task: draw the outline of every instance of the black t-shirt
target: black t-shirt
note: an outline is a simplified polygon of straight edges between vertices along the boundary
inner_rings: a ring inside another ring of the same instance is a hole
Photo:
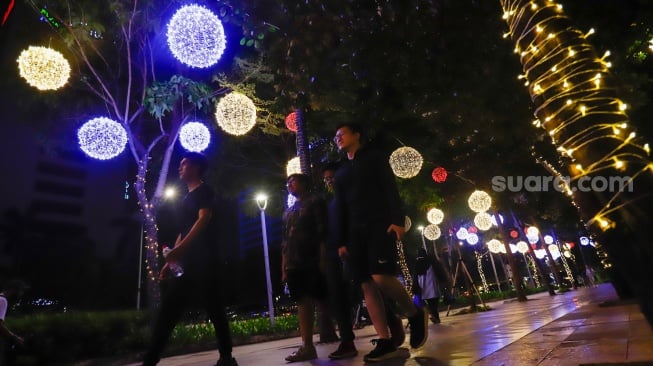
[[[196,238],[193,242],[187,244],[188,247],[180,260],[181,264],[184,268],[184,271],[198,269],[205,270],[210,264],[216,264],[217,244],[217,224],[215,208],[215,195],[212,188],[208,185],[203,183],[192,191],[187,193],[183,200],[179,214],[179,228],[182,239],[187,235],[195,224],[199,216],[200,209],[210,209],[212,212],[210,222]]]

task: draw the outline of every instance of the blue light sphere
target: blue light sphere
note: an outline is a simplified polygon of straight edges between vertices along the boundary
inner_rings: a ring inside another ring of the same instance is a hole
[[[201,152],[207,149],[210,143],[211,137],[209,130],[205,125],[199,122],[188,122],[181,127],[179,135],[179,140],[182,147],[188,151],[195,152]]]
[[[197,5],[185,5],[176,11],[167,26],[167,41],[170,49],[175,58],[182,63],[191,67],[200,68],[207,68],[213,66],[219,61],[225,50],[226,46],[226,37],[222,23],[216,14],[205,7]]]
[[[100,160],[108,160],[114,158],[124,151],[128,141],[127,132],[121,124],[115,121],[105,117],[99,117],[90,120],[82,125],[77,132],[78,142],[81,149],[85,154],[92,158]]]

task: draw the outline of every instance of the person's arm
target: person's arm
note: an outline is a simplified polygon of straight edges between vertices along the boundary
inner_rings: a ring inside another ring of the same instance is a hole
[[[336,174],[334,197],[334,209],[336,213],[335,215],[336,221],[331,230],[335,230],[335,234],[334,237],[338,244],[338,254],[342,259],[348,255],[346,239],[347,227],[347,223],[344,187],[342,183],[338,179]]]
[[[171,262],[178,261],[187,248],[206,228],[210,222],[212,215],[212,208],[200,208],[198,214],[198,218],[193,225],[187,235],[180,239],[181,235],[180,235],[177,242],[166,258],[166,262]]]
[[[0,336],[5,339],[18,344],[21,345],[24,343],[24,339],[9,330],[5,325],[3,320],[0,320]]]
[[[287,280],[286,268],[287,260],[287,256],[286,252],[287,242],[284,240],[282,244],[282,251],[281,272],[281,280],[284,284]]]

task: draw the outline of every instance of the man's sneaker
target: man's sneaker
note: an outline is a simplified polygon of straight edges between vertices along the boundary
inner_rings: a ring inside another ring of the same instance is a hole
[[[391,339],[374,339],[370,342],[376,347],[371,352],[364,356],[364,361],[370,363],[374,362],[378,362],[394,358],[401,357],[400,353],[394,345]]]
[[[396,315],[388,319],[388,324],[391,336],[394,346],[398,348],[405,342],[406,336],[403,323],[400,317],[396,316]]]
[[[303,346],[296,351],[290,355],[285,358],[286,361],[290,363],[295,362],[307,361],[312,360],[317,358],[316,348],[312,347],[308,348]]]
[[[224,357],[226,358],[221,357],[217,362],[215,366],[238,366],[236,359],[230,356],[231,357]]]
[[[410,346],[413,348],[418,348],[424,345],[428,337],[428,331],[427,327],[428,323],[428,314],[420,307],[417,308],[417,313],[408,319],[410,327]]]
[[[359,354],[352,340],[347,342],[341,342],[337,350],[327,356],[331,359],[335,360],[351,358],[355,357]]]

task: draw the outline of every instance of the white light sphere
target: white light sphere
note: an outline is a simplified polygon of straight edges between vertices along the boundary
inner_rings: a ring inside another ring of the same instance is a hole
[[[188,151],[195,152],[201,152],[207,149],[210,143],[211,136],[208,128],[203,123],[197,122],[188,122],[181,127],[179,134],[179,140],[182,147]]]
[[[541,259],[545,258],[546,254],[546,251],[543,249],[536,249],[538,250],[534,250],[535,255],[537,259]]]
[[[431,208],[427,213],[427,219],[431,224],[438,225],[442,222],[444,218],[444,214],[443,211],[437,208]]]
[[[221,21],[217,15],[207,8],[199,5],[185,5],[178,9],[172,17],[167,26],[167,43],[172,53],[177,60],[186,65],[197,68],[207,68],[213,66],[219,61],[225,50],[226,46],[226,38],[224,29]]]
[[[539,236],[539,232],[540,233],[538,228],[534,226],[529,226],[531,227],[528,227],[526,232],[527,236]]]
[[[294,174],[300,174],[302,173],[301,168],[300,158],[299,157],[295,157],[288,161],[287,166],[286,165],[287,176],[290,176]]]
[[[256,113],[256,107],[251,99],[244,95],[236,92],[232,92],[221,98],[217,105],[215,115],[218,125],[226,132],[232,135],[240,136],[246,134],[255,126],[257,118]]]
[[[557,259],[561,256],[561,254],[558,247],[554,244],[550,244],[549,246],[548,244],[548,249],[552,257],[552,259],[556,260]]]
[[[422,155],[415,149],[411,147],[402,147],[395,150],[391,155],[389,161],[391,167],[395,175],[400,178],[408,179],[417,176],[422,167],[423,161]]]
[[[29,85],[43,91],[50,90],[56,90],[64,86],[69,79],[71,70],[70,65],[66,58],[59,52],[50,48],[37,46],[31,46],[27,49],[22,51],[17,60],[19,69],[20,76],[26,80]]]
[[[79,146],[84,153],[90,157],[101,160],[106,160],[111,159],[119,155],[125,149],[128,139],[126,131],[120,123],[105,117],[99,117],[90,120],[82,125],[77,132]]]
[[[429,240],[437,240],[441,235],[441,230],[438,226],[434,224],[429,224],[431,225],[426,226],[423,231],[424,237]]]
[[[550,235],[545,235],[543,238],[545,243],[548,244],[553,244],[554,240],[552,236]]]
[[[523,241],[520,241],[516,243],[517,251],[523,254],[527,253],[529,250],[528,244],[527,243]]]
[[[567,258],[571,258],[572,256],[571,252],[566,250],[563,253],[563,255]]]
[[[496,254],[501,253],[501,249],[504,245],[499,240],[495,239],[492,239],[486,243],[490,252],[494,253]]]
[[[471,233],[469,233],[466,239],[467,243],[471,245],[475,245],[479,242],[479,238],[477,234]]]
[[[411,229],[412,225],[412,221],[409,216],[405,216],[405,223],[404,228],[405,232],[407,232]]]
[[[485,212],[481,212],[476,214],[474,219],[474,223],[477,228],[482,231],[486,231],[490,229],[492,226],[492,216]]]
[[[291,194],[288,194],[287,199],[287,207],[289,208],[293,206],[296,202],[296,197]]]
[[[471,210],[478,213],[487,211],[491,208],[492,201],[491,197],[485,191],[475,190],[470,196],[468,200],[468,204]]]
[[[460,227],[456,233],[456,237],[460,240],[466,240],[469,234],[466,228],[462,227],[461,228]]]
[[[590,244],[590,241],[588,237],[580,237],[580,244],[584,246],[586,246]]]
[[[539,241],[539,237],[540,236],[536,235],[535,236],[527,234],[526,236],[529,243],[531,244],[535,244]]]

